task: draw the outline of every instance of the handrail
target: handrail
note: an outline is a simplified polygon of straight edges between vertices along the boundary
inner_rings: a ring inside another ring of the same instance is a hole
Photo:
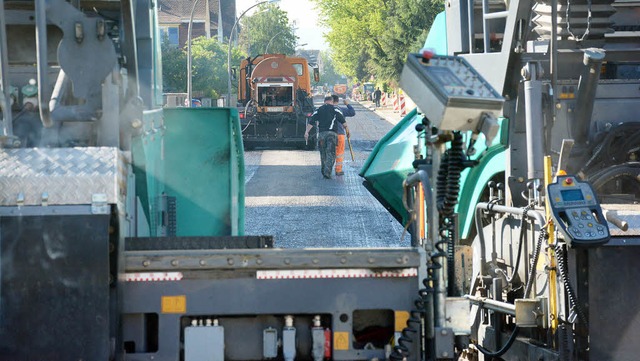
[[[51,127],[53,123],[49,106],[49,98],[44,96],[48,94],[48,78],[47,37],[47,32],[46,28],[47,24],[46,17],[46,0],[35,0],[36,43],[37,72],[38,84],[38,99],[40,116],[43,126],[47,128]]]

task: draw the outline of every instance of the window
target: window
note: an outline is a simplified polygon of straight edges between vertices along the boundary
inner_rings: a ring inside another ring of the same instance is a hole
[[[176,45],[176,47],[179,43],[179,30],[177,26],[175,27],[161,27],[160,29],[163,43],[164,42],[166,38],[170,45]]]
[[[293,64],[293,66],[296,70],[298,76],[302,76],[303,74],[303,65],[301,64]]]

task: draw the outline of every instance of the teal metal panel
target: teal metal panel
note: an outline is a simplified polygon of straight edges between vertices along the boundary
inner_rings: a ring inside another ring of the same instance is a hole
[[[166,142],[164,152],[166,172],[164,178],[167,196],[176,197],[177,219],[177,236],[205,236],[244,235],[244,157],[238,113],[236,109],[226,108],[176,108],[165,110]]]
[[[445,12],[443,11],[436,16],[427,36],[427,38],[423,47],[423,48],[428,49],[432,49],[436,55],[448,55],[447,39],[447,35],[446,20]]]
[[[414,171],[413,165],[414,157],[414,147],[417,143],[417,133],[414,126],[421,121],[422,117],[417,114],[417,110],[415,109],[410,112],[388,133],[378,142],[363,166],[359,174],[367,180],[375,190],[402,218],[404,224],[408,219],[408,214],[402,203],[403,182],[409,173]]]
[[[156,226],[159,222],[158,197],[165,191],[163,178],[165,170],[165,165],[163,159],[163,142],[164,132],[162,127],[163,115],[162,109],[143,112],[143,132],[138,136],[133,138],[131,147],[132,153],[132,162],[135,179],[135,194],[142,206],[147,224],[150,234],[138,234],[138,236],[156,236]],[[137,222],[142,221],[142,217],[138,217]]]
[[[412,163],[415,157],[413,150],[417,134],[414,127],[423,119],[414,109],[386,135],[378,142],[360,172],[360,176],[365,178],[384,201],[402,218],[404,225],[408,219],[408,214],[402,202],[402,184],[408,174],[414,171]],[[480,134],[475,145],[476,153],[469,158],[479,162],[475,167],[465,169],[461,174],[459,202],[456,206],[456,211],[459,215],[459,230],[462,239],[468,237],[472,226],[474,209],[488,181],[496,175],[505,171],[506,163],[506,156],[505,152],[508,134],[508,120],[500,118],[498,122],[502,128],[496,138],[492,142],[489,148],[486,147],[484,135]],[[469,145],[469,138],[472,132],[466,132],[464,143]]]
[[[480,133],[475,146],[476,152],[471,158],[479,163],[472,168],[468,168],[463,171],[460,182],[461,187],[458,202],[456,206],[456,212],[459,216],[458,222],[459,226],[459,234],[461,239],[469,238],[474,218],[475,206],[480,200],[480,198],[487,184],[494,176],[505,172],[506,166],[506,146],[508,143],[508,119],[504,118],[499,118],[498,122],[500,126],[500,130],[488,148],[486,147],[484,135]],[[465,136],[470,137],[470,131]],[[465,140],[468,145],[468,138]]]

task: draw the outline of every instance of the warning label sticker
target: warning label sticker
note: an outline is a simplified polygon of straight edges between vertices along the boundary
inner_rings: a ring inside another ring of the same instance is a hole
[[[349,333],[347,332],[335,332],[334,335],[334,350],[349,350]]]
[[[180,295],[178,296],[162,296],[161,301],[161,313],[168,313],[181,314],[186,313],[186,295]]]

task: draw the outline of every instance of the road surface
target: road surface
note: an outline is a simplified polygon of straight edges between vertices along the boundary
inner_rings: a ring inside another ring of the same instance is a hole
[[[285,248],[399,247],[410,246],[409,235],[403,235],[403,228],[362,185],[363,179],[357,174],[378,140],[394,126],[377,114],[355,103],[356,117],[346,118],[350,129],[355,161],[351,160],[348,148],[345,153],[344,176],[324,179],[320,170],[319,151],[289,150],[255,150],[245,152],[246,181],[245,235],[274,235],[275,247]]]

